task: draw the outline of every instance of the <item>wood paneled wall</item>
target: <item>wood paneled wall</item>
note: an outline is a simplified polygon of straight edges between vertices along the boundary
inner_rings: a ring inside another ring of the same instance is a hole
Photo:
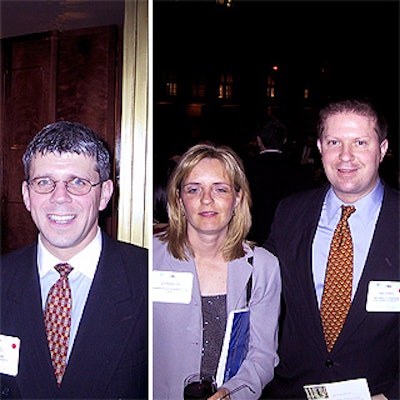
[[[122,28],[118,26],[103,27],[61,32],[52,32],[2,40],[1,129],[1,239],[2,252],[7,252],[33,242],[37,234],[36,229],[22,202],[21,185],[24,178],[21,158],[29,141],[46,124],[60,120],[67,120],[81,122],[99,133],[107,143],[113,159],[115,160],[115,144],[120,135],[121,93],[121,48]],[[116,238],[118,187],[110,205],[102,214],[101,225],[112,236]],[[114,162],[114,180],[116,173],[116,167]]]

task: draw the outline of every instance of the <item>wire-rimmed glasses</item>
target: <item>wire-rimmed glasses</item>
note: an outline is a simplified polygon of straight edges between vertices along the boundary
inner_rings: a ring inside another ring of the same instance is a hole
[[[101,181],[97,183],[92,183],[88,180],[83,178],[75,177],[71,178],[67,180],[55,180],[49,177],[38,177],[28,181],[28,185],[38,194],[48,194],[52,193],[55,189],[58,182],[64,183],[66,190],[71,194],[79,196],[88,194],[92,188],[102,183]]]

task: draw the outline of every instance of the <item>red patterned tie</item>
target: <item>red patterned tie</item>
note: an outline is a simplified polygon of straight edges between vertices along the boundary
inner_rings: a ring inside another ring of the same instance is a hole
[[[350,229],[348,223],[348,218],[355,210],[354,206],[342,206],[342,216],[335,230],[331,243],[327,266],[325,276],[325,280],[320,312],[324,333],[328,351],[331,351],[337,339],[344,324],[351,302],[353,270],[353,246]]]
[[[66,362],[69,338],[71,322],[71,309],[72,305],[71,294],[71,290],[69,284],[68,275],[73,269],[68,263],[62,263],[53,267],[60,273],[60,277],[50,290],[47,297],[44,315],[45,326],[52,363],[58,386],[60,387],[66,367]]]

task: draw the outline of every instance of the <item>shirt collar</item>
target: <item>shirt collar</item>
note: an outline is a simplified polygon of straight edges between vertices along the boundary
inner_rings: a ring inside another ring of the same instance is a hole
[[[379,179],[374,189],[367,195],[352,204],[356,207],[356,211],[354,215],[356,215],[360,218],[362,222],[366,224],[370,220],[370,216],[374,214],[379,209],[382,202],[384,190],[382,182]],[[332,221],[335,217],[335,216],[339,211],[343,202],[343,201],[338,198],[331,186],[327,193],[325,200],[326,210],[328,221]]]
[[[282,153],[282,151],[278,149],[266,149],[261,151],[260,150],[259,154],[270,153]]]
[[[71,258],[68,262],[74,269],[74,270],[83,274],[92,279],[96,271],[102,248],[102,237],[100,228],[98,227],[96,236],[83,250]],[[40,278],[47,274],[57,264],[66,261],[59,259],[50,253],[45,247],[42,242],[40,234],[38,235],[38,245],[37,258],[38,270]]]

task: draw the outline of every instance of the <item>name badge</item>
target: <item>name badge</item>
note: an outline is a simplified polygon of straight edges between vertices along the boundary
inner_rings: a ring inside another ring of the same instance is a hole
[[[154,302],[175,303],[189,304],[192,296],[193,280],[193,274],[190,272],[185,272],[163,271],[156,270],[152,272],[152,297]]]
[[[369,283],[367,297],[366,310],[369,312],[400,312],[400,282],[396,281],[370,281]]]
[[[18,337],[8,336],[0,334],[0,373],[8,375],[15,376],[18,374],[19,356],[20,344],[20,340]]]

